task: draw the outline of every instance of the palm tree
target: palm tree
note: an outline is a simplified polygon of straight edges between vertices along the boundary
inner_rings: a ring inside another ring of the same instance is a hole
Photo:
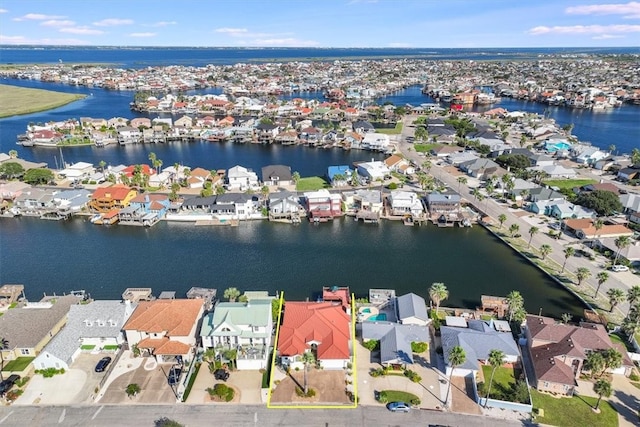
[[[524,307],[524,300],[519,291],[511,291],[505,299],[508,306],[508,313],[510,322],[513,320],[516,313],[518,311]]]
[[[530,247],[533,236],[539,232],[539,228],[535,226],[531,226],[529,230],[530,238],[528,243],[528,247]]]
[[[519,230],[519,225],[517,224],[511,224],[511,227],[510,225],[509,230],[511,237],[514,237],[515,235]]]
[[[148,156],[148,158],[150,162],[150,167],[152,168],[156,167],[154,165],[157,159],[157,157],[155,153],[154,152],[150,152]]]
[[[608,272],[603,271],[598,273],[596,277],[597,279],[598,285],[594,294],[594,298],[596,298],[600,288],[602,284],[603,284],[608,280],[609,276]],[[640,286],[639,289],[640,291]]]
[[[564,272],[566,264],[569,258],[575,254],[575,249],[572,247],[566,247],[564,251],[565,256],[565,260],[562,267],[561,273]]]
[[[562,323],[565,324],[566,324],[570,322],[573,317],[570,313],[564,313],[561,315]]]
[[[583,365],[586,370],[590,371],[590,377],[594,378],[596,374],[604,369],[605,365],[605,360],[602,353],[598,351],[592,351],[588,353]]]
[[[591,272],[588,268],[584,267],[580,267],[576,270],[577,284],[579,286],[580,286],[583,280],[587,279],[591,276]]]
[[[140,391],[141,390],[139,385],[135,383],[132,383],[127,386],[125,391],[126,391],[127,396],[130,398],[137,395]]]
[[[503,351],[495,349],[491,349],[489,353],[488,363],[492,366],[492,371],[490,379],[489,387],[487,393],[485,401],[485,408],[487,407],[488,399],[490,398],[490,394],[493,380],[495,372],[497,368],[501,367],[505,359],[505,355]]]
[[[614,155],[616,151],[616,146],[614,144],[610,144],[608,148],[611,154]]]
[[[605,373],[607,369],[613,370],[619,368],[622,364],[622,354],[616,348],[610,348],[603,351],[602,352],[605,364],[604,368],[600,374],[600,378]]]
[[[429,289],[429,296],[432,302],[436,304],[436,315],[437,315],[439,308],[440,303],[444,300],[448,298],[449,292],[445,284],[440,282],[434,282]]]
[[[4,358],[3,351],[9,349],[9,342],[6,338],[2,337],[0,337],[0,381],[4,381],[4,379],[2,375],[2,371],[4,368]]]
[[[507,219],[507,216],[505,214],[501,214],[498,216],[498,220],[500,224],[500,228],[502,228],[504,223]]]
[[[460,346],[454,346],[450,351],[448,355],[448,362],[451,368],[451,371],[449,379],[449,383],[445,400],[445,407],[447,404],[451,387],[451,381],[454,371],[456,367],[462,365],[466,359],[466,355],[464,349]]]
[[[294,171],[292,175],[292,181],[293,181],[295,185],[297,185],[301,177],[300,178],[300,173],[296,171]]]
[[[629,289],[627,290],[627,294],[626,298],[628,303],[630,304],[630,307],[629,311],[627,315],[629,316],[632,307],[638,302],[640,302],[640,285],[634,285]]]
[[[175,162],[173,166],[174,170],[174,172],[172,176],[172,180],[174,184],[178,179],[179,177],[179,163]]]
[[[615,257],[613,265],[616,265],[618,259],[620,255],[622,250],[630,246],[631,242],[629,236],[619,236],[619,237],[615,239],[614,243],[618,250]]]
[[[223,296],[229,300],[229,302],[233,302],[240,296],[240,292],[237,288],[233,287],[232,287],[225,289]]]
[[[611,383],[604,379],[600,379],[594,383],[593,388],[594,392],[598,395],[598,399],[596,405],[594,409],[595,411],[599,411],[599,405],[601,400],[603,396],[608,398],[611,395],[612,391]]]
[[[314,363],[315,363],[316,359],[314,353],[311,351],[306,351],[302,356],[302,361],[304,364],[304,395],[306,396],[308,393],[308,382],[307,377],[308,367]]]
[[[461,190],[461,185],[466,185],[468,182],[467,178],[464,176],[459,176],[457,179],[457,181],[459,185],[459,192],[458,190],[459,194]]]
[[[104,169],[106,165],[106,162],[104,160],[100,160],[99,165],[100,168],[102,173],[104,174]]]
[[[18,158],[18,154],[17,150],[9,150],[8,154],[12,160]]]
[[[547,256],[552,253],[552,247],[548,244],[544,244],[540,247],[539,251],[540,250],[542,260],[544,260],[546,257]]]
[[[632,343],[635,336],[640,330],[640,324],[639,320],[635,320],[627,316],[623,321],[622,325],[622,329],[627,335],[629,343]]]
[[[598,219],[593,222],[593,225],[596,231],[595,238],[597,239],[599,235],[598,231],[599,232],[602,229],[604,225],[604,221],[600,219]]]
[[[615,307],[625,299],[625,297],[624,292],[620,289],[614,288],[612,288],[608,290],[606,294],[608,298],[609,302],[611,306],[609,312],[612,312]]]
[[[477,201],[481,194],[478,188],[477,187],[473,189],[471,193]]]

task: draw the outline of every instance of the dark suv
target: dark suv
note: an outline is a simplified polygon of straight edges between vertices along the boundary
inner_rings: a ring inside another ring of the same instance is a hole
[[[214,373],[214,377],[216,380],[220,380],[225,381],[229,378],[230,375],[228,371],[224,369],[216,369]]]
[[[11,375],[6,379],[1,382],[0,383],[0,396],[2,396],[11,389],[20,378],[20,376],[18,375],[12,374],[14,375]]]

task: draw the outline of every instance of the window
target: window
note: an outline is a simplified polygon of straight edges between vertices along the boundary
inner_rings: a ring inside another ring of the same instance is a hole
[[[30,350],[28,349],[24,349],[24,348],[20,350],[21,354],[24,355],[28,355],[30,354]]]

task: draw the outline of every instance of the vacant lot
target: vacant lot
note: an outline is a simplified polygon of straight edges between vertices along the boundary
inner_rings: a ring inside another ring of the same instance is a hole
[[[595,183],[597,181],[590,179],[557,179],[553,180],[547,180],[543,183],[551,187],[556,187],[560,189],[560,190],[565,189],[571,189],[575,187],[579,187]]]
[[[0,118],[33,113],[47,110],[59,107],[85,97],[85,95],[72,94],[36,89],[24,88],[7,85],[0,85],[0,97],[2,101],[0,104]]]
[[[308,177],[300,178],[297,184],[296,189],[298,191],[313,191],[325,188],[329,188],[330,186],[323,178],[315,176],[317,177]]]
[[[576,396],[570,398],[564,397],[554,397],[550,395],[531,390],[534,411],[542,409],[544,413],[535,417],[536,422],[554,426],[571,427],[587,426],[596,427],[614,427],[618,426],[618,414],[604,397],[599,405],[600,413],[594,413],[591,408],[596,405],[597,398]]]

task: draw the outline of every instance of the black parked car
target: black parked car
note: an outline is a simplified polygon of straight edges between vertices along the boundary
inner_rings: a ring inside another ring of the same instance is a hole
[[[0,396],[2,396],[11,389],[20,378],[20,376],[18,375],[12,374],[14,375],[11,375],[6,379],[1,382],[0,383]]]
[[[109,356],[102,358],[97,364],[95,368],[95,372],[104,372],[106,368],[110,363],[112,359]]]
[[[178,367],[175,366],[170,369],[168,377],[168,381],[169,385],[174,385],[178,383],[179,381],[182,370]]]
[[[228,371],[224,369],[216,369],[214,373],[214,377],[216,380],[220,380],[225,381],[229,378],[230,375]]]

